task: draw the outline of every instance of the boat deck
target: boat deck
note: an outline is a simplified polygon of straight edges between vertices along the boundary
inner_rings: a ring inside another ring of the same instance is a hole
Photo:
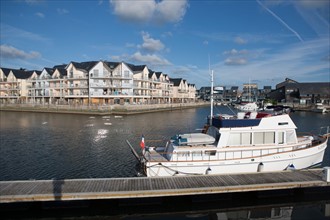
[[[242,174],[214,175],[183,176],[171,177],[154,177],[150,178],[146,177],[122,178],[86,179],[46,180],[8,181],[0,181],[0,203],[47,201],[63,200],[62,201],[101,199],[120,199],[173,196],[196,195],[222,193],[249,192],[255,191],[276,190],[317,187],[330,187],[330,182],[323,181],[323,169],[313,169],[309,170],[302,170],[260,173]]]

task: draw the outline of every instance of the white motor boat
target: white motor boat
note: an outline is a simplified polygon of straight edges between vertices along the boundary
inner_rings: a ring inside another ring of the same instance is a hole
[[[212,126],[205,126],[202,133],[179,134],[174,136],[167,142],[166,146],[158,147],[143,147],[142,154],[139,158],[143,168],[144,174],[149,177],[164,176],[187,175],[222,174],[235,173],[245,173],[269,171],[280,171],[288,169],[301,169],[319,166],[323,160],[324,153],[327,146],[328,135],[319,136],[311,135],[297,136],[296,131],[296,127],[288,114],[276,115],[272,115],[265,113],[254,113],[257,115],[241,118],[235,116],[227,117],[223,117],[220,115],[212,117]]]

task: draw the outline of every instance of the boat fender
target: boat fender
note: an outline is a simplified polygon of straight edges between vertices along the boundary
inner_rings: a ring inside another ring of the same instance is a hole
[[[206,171],[206,174],[211,174],[212,172],[211,168],[209,166]]]
[[[258,165],[257,172],[262,172],[264,169],[264,165],[261,161]]]
[[[287,168],[287,170],[295,170],[295,166],[292,164],[290,164]]]

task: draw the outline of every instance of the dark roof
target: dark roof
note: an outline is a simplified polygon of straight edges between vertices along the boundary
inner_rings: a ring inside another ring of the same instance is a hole
[[[23,69],[15,69],[5,68],[1,68],[5,76],[8,77],[8,76],[11,70],[12,72],[17,79],[26,79],[30,77],[33,73],[33,71],[27,71]]]
[[[309,94],[317,94],[330,95],[330,82],[316,82],[312,83],[293,83],[287,84],[285,85],[286,89],[292,89],[299,90],[300,95]]]
[[[148,79],[149,77],[150,79],[155,72],[153,72],[149,71],[148,75]]]
[[[159,77],[160,79],[160,77],[162,73],[163,72],[155,72],[155,73],[158,79]]]
[[[136,65],[128,63],[124,63],[134,72],[139,72],[143,71],[143,69],[147,66],[145,65]]]
[[[70,62],[78,69],[84,70],[88,71],[92,69],[99,61],[90,61],[86,62],[79,62],[81,63],[75,62]]]
[[[52,68],[55,70],[56,69],[65,69],[67,65],[68,64],[64,64],[60,65],[56,65]]]
[[[286,78],[285,81],[282,82],[276,85],[276,88],[279,88],[288,84],[297,84],[298,82],[289,78]]]
[[[44,67],[46,68],[44,68],[50,76],[51,75],[54,73],[55,69],[51,68]]]
[[[6,77],[8,77],[9,73],[10,73],[11,69],[7,68],[1,68]]]
[[[27,72],[27,73],[32,75],[34,72],[38,75],[40,76],[42,71],[36,70],[30,70],[25,72]]]
[[[182,80],[182,78],[170,78],[170,81],[173,82],[174,86],[179,86]]]
[[[113,69],[117,67],[120,63],[118,62],[112,62],[104,61],[105,64],[111,69]]]
[[[66,76],[67,74],[67,73],[66,69],[58,68],[56,68],[59,72],[61,76]]]
[[[31,77],[33,72],[22,70],[12,69],[12,71],[14,75],[17,79],[26,79],[30,77]]]

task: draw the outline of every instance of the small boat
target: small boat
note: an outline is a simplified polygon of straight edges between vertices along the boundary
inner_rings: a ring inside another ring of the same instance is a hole
[[[317,103],[313,109],[312,110],[313,112],[322,113],[327,113],[328,111],[326,107],[322,105],[324,104],[321,103]]]
[[[257,104],[258,103],[253,102],[249,102],[249,103],[242,104],[237,106],[237,108],[241,111],[251,112],[252,111],[257,111],[259,108]]]
[[[264,107],[259,109],[258,111],[263,111],[268,112],[272,114],[276,114],[289,113],[294,112],[293,108],[289,107],[290,106],[278,105],[268,105]]]

